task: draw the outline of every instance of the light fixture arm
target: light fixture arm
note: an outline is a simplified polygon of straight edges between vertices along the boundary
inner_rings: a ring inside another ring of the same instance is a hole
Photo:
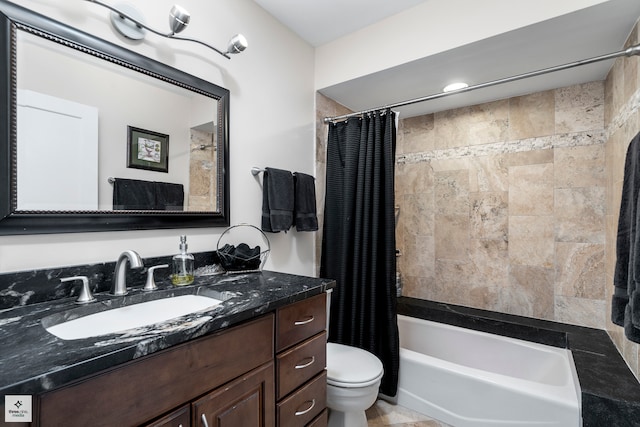
[[[168,38],[179,40],[194,42],[205,46],[228,59],[231,59],[228,51],[224,52],[214,47],[209,44],[199,40],[180,36],[176,36],[174,32],[164,33],[156,30],[150,27],[128,14],[118,9],[99,0],[86,0],[86,1],[97,4],[119,15],[124,19],[129,20],[136,24],[137,27],[143,28],[157,35]]]

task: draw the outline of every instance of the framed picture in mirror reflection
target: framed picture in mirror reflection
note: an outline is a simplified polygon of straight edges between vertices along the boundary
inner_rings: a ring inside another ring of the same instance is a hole
[[[127,167],[168,173],[168,166],[169,135],[164,134],[131,126],[127,126],[128,141],[127,145],[128,151],[128,156]]]

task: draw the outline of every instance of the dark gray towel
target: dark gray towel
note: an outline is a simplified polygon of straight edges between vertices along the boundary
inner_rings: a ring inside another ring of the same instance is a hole
[[[294,187],[293,176],[290,171],[283,170],[272,168],[266,168],[263,177],[262,230],[270,232],[288,231],[293,223],[294,197]]]
[[[113,188],[113,210],[152,210],[155,206],[155,186],[153,182],[128,179],[121,179],[119,178],[114,181]]]
[[[318,224],[316,206],[315,179],[310,175],[298,172],[294,172],[295,196],[295,223],[297,231],[318,231]]]
[[[611,318],[613,323],[624,327],[625,334],[629,340],[640,343],[640,236],[638,232],[640,221],[639,193],[640,189],[640,133],[633,138],[628,148],[625,163],[621,203],[616,244],[616,254],[617,258],[614,274],[614,293],[612,299],[612,311]]]
[[[159,210],[163,210],[182,211],[184,208],[184,188],[182,184],[178,184],[161,182],[155,182],[155,208]]]
[[[184,188],[182,184],[178,184],[128,179],[116,178],[113,184],[113,210],[183,210],[184,202]]]

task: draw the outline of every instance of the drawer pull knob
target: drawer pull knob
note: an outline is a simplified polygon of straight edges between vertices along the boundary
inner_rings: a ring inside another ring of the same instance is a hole
[[[203,426],[204,427],[209,427],[206,417],[206,416],[207,415],[203,414],[202,413],[201,418]]]
[[[314,321],[314,316],[310,316],[308,319],[300,321],[296,321],[295,320],[294,325],[297,326],[308,324]]]
[[[302,411],[299,411],[295,412],[295,416],[299,416],[304,415],[310,412],[315,406],[316,400],[314,399],[311,401],[306,401],[310,403],[310,406],[306,409]]]
[[[295,365],[295,369],[303,369],[310,366],[311,365],[315,362],[315,358],[316,357],[312,356],[310,358],[311,360],[307,363]]]

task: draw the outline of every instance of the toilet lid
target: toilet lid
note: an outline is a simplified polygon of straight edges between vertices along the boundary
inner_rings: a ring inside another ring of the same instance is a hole
[[[370,352],[358,348],[335,343],[327,343],[327,383],[333,385],[343,387],[364,387],[379,381],[383,374],[383,366],[380,360]]]

